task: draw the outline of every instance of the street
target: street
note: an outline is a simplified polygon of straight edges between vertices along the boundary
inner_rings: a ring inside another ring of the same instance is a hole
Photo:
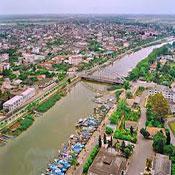
[[[140,133],[140,129],[145,127],[146,117],[146,110],[144,106],[145,94],[146,93],[144,93],[141,98],[141,102],[140,106],[141,108],[141,117],[138,124],[138,141],[135,148],[133,155],[130,159],[130,164],[127,173],[127,175],[139,175],[144,171],[146,159],[149,157],[153,156],[154,154],[152,147],[152,140],[148,140],[144,139],[142,135]]]

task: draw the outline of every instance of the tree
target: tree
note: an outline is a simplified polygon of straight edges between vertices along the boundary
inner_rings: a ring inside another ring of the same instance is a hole
[[[147,139],[148,139],[150,135],[150,133],[144,128],[143,127],[140,131],[140,132],[146,140]]]
[[[99,146],[101,149],[102,144],[101,135],[99,135],[98,144],[99,142]]]
[[[130,81],[124,81],[124,82],[123,86],[125,90],[126,90],[130,89],[130,85],[131,86],[129,82]]]
[[[113,145],[113,140],[112,135],[108,143],[108,147],[112,147]]]
[[[163,118],[170,113],[170,107],[168,102],[164,97],[162,94],[163,93],[158,93],[149,97],[148,104],[150,104],[153,111],[156,115],[158,120],[161,121],[162,121]]]
[[[105,132],[104,134],[103,141],[105,145],[107,143],[106,136]]]
[[[171,141],[170,131],[168,130],[166,130],[166,144],[169,145],[170,145]]]
[[[152,165],[152,160],[147,158],[146,163],[146,171],[149,171],[147,172],[151,171]]]
[[[130,157],[132,153],[130,149],[127,147],[126,147],[123,152],[126,158],[129,158]]]
[[[132,137],[134,133],[134,129],[131,125],[130,129],[130,133]]]
[[[158,132],[153,138],[153,147],[154,151],[159,152],[157,153],[163,154],[164,150],[164,146],[166,145],[166,138],[162,132]]]
[[[106,126],[105,130],[106,134],[110,134],[109,135],[113,133],[113,129],[111,127],[107,126]]]
[[[122,141],[121,146],[121,148],[120,148],[122,152],[123,152],[126,147],[125,141]]]

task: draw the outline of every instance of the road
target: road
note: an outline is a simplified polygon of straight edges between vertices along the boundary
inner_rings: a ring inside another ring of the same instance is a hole
[[[152,157],[154,154],[152,147],[152,140],[148,140],[144,139],[142,135],[138,132],[138,142],[137,142],[133,155],[130,160],[129,169],[128,167],[127,175],[139,175],[144,171],[146,159],[149,157]],[[145,96],[147,94],[143,94],[141,98],[141,105],[140,103],[141,109],[141,117],[138,124],[138,130],[139,132],[140,130],[140,129],[145,127],[146,117],[146,110],[144,106],[144,102]]]

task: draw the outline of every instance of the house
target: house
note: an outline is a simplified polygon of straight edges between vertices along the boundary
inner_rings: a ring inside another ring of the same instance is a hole
[[[82,55],[72,55],[74,56],[70,56],[68,60],[69,64],[75,65],[76,66],[82,62],[83,60],[83,59]]]
[[[154,159],[153,164],[153,166],[152,170],[153,168],[152,172],[153,170],[153,175],[171,175],[171,161],[167,155],[157,154],[159,153],[157,153]]]
[[[71,67],[73,68],[69,68],[68,72],[67,72],[69,76],[73,76],[77,74],[76,73],[78,69],[77,67]]]
[[[24,61],[27,63],[35,64],[36,63],[44,60],[45,58],[45,57],[41,55],[37,55],[33,54],[23,53],[22,56],[24,57]]]
[[[146,129],[149,133],[151,138],[153,138],[155,134],[158,134],[156,133],[162,131],[164,135],[166,135],[165,128],[151,127],[146,127]]]
[[[0,54],[0,63],[5,62],[3,61],[7,61],[8,63],[9,59],[9,54],[5,54],[7,53],[3,54]]]
[[[101,148],[95,159],[89,169],[88,174],[89,175],[119,175],[125,172],[127,163],[126,157],[125,159],[123,156],[119,155],[118,156],[116,152],[112,152],[108,151],[109,150],[105,148]]]
[[[40,81],[44,79],[46,79],[46,75],[44,74],[40,75],[39,76],[38,74],[37,79]]]
[[[155,63],[154,63],[150,66],[150,70],[151,72],[156,70],[157,66],[157,62]]]
[[[60,55],[58,56],[57,56],[51,59],[54,61],[55,61],[56,64],[60,64],[61,63],[65,60],[65,56]]]

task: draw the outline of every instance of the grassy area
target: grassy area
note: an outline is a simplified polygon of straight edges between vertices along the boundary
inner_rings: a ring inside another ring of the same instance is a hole
[[[170,128],[175,136],[175,122],[170,122],[169,124]]]
[[[52,106],[54,106],[57,101],[61,99],[62,95],[63,94],[56,94],[52,96],[44,102],[37,107],[37,111],[40,112],[44,113],[45,112],[49,110]]]
[[[8,128],[4,129],[2,132],[5,134],[16,136],[20,135],[23,131],[27,130],[33,123],[34,122],[34,118],[32,114],[29,114],[24,117],[20,119],[17,120],[19,121],[16,121],[13,125]]]
[[[138,121],[138,120],[140,117],[140,110],[134,111],[130,108],[127,105],[125,101],[121,100],[122,101],[119,101],[118,107],[116,111],[111,115],[109,119],[112,125],[113,124],[118,124],[118,123],[120,120],[123,114],[126,121],[127,120],[134,121]]]
[[[126,129],[118,130],[119,129],[115,130],[114,134],[114,138],[117,139],[119,139],[132,142],[135,143],[137,142],[137,132],[133,132],[135,133],[131,134],[130,130]]]

